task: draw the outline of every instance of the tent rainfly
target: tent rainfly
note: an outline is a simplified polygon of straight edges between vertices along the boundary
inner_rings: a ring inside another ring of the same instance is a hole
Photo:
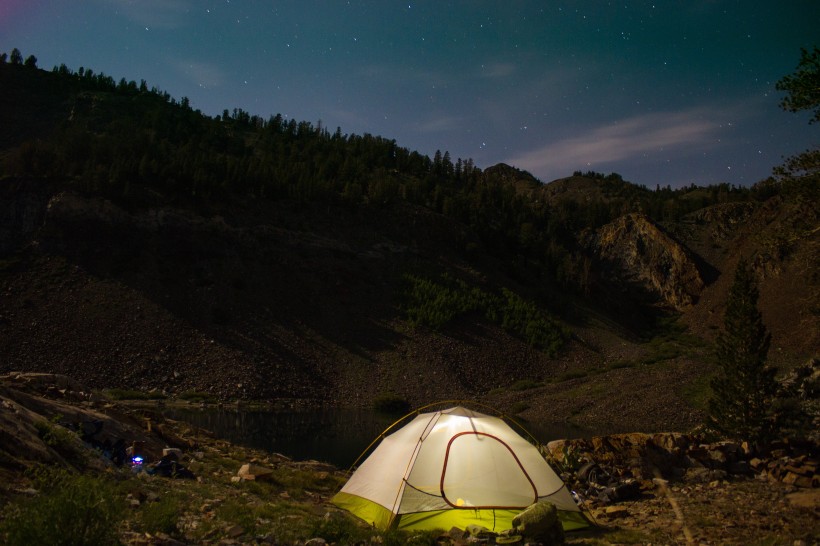
[[[412,530],[463,528],[474,523],[497,532],[512,528],[512,518],[537,501],[548,501],[556,505],[564,530],[587,528],[589,523],[576,504],[566,486],[545,460],[537,448],[517,433],[501,418],[478,413],[460,406],[440,411],[420,414],[402,428],[386,437],[353,474],[332,502],[380,529],[394,528]]]

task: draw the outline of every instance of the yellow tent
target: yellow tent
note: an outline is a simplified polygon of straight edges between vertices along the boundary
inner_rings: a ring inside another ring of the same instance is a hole
[[[536,447],[514,431],[503,419],[457,406],[449,409],[420,414],[402,428],[386,437],[354,473],[331,502],[381,529],[447,529],[475,524],[498,532],[512,527],[512,518],[537,501],[548,501],[556,505],[564,530],[571,530],[589,526],[566,486],[549,465]]]

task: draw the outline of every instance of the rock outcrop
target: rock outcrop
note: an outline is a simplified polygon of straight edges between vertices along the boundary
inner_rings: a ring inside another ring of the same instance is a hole
[[[807,488],[820,487],[818,446],[814,442],[781,440],[759,447],[728,441],[705,443],[696,435],[677,433],[630,433],[583,439],[551,441],[546,447],[547,453],[563,471],[562,477],[568,482],[586,482],[593,485],[605,486],[626,480],[633,480],[650,489],[657,480],[678,480],[691,483],[707,483],[733,476],[755,476]],[[598,467],[597,476],[590,468],[591,463]]]
[[[705,284],[694,258],[690,252],[643,214],[630,214],[621,217],[585,237],[584,243],[608,268],[610,273],[616,279],[654,294],[667,305],[678,310],[685,310],[696,301]]]

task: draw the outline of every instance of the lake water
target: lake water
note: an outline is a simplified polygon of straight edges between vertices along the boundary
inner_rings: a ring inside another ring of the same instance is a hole
[[[369,445],[399,417],[361,409],[272,410],[257,410],[218,408],[174,408],[163,411],[167,417],[187,422],[212,432],[218,437],[237,444],[283,454],[297,460],[317,460],[330,463],[342,469],[348,469]],[[589,432],[569,426],[541,426],[537,423],[519,422],[541,443],[561,438],[573,438],[589,436]]]

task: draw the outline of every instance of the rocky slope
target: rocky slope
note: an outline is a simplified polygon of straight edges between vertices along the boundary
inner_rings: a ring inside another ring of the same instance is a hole
[[[136,545],[220,544],[320,544],[327,542],[367,544],[468,544],[463,533],[385,534],[368,528],[327,502],[344,482],[345,474],[317,461],[293,461],[282,456],[229,444],[185,424],[165,419],[157,408],[128,406],[107,399],[69,377],[38,374],[0,376],[0,437],[16,439],[0,443],[0,534],[18,518],[31,518],[31,507],[47,493],[32,488],[38,474],[23,472],[40,462],[81,471],[93,481],[76,482],[111,492],[111,503],[121,507],[122,522],[109,521],[121,543]],[[679,434],[631,434],[552,442],[546,448],[553,465],[572,488],[597,526],[587,531],[567,534],[567,544],[743,544],[766,542],[808,545],[820,540],[817,456],[816,446],[781,443],[762,453],[752,452],[749,446],[724,442],[705,445],[695,436]],[[120,440],[139,449],[146,458],[142,468],[118,467],[109,448]],[[163,473],[159,464],[167,452],[175,458],[178,474]],[[44,510],[59,510],[54,491],[55,503],[38,505]],[[103,488],[113,480],[118,484],[113,490]],[[76,503],[89,496],[86,491]]]
[[[761,280],[761,310],[773,337],[772,361],[785,370],[814,356],[820,343],[819,214],[816,192],[745,192],[723,187],[649,192],[614,175],[580,174],[545,184],[513,166],[497,165],[480,172],[470,162],[434,162],[380,137],[331,134],[312,125],[247,115],[207,118],[161,93],[108,83],[105,78],[3,65],[0,136],[0,369],[78,374],[93,388],[159,389],[171,394],[202,390],[222,399],[290,399],[347,405],[369,405],[379,396],[393,393],[416,405],[439,399],[480,398],[536,419],[645,429],[684,428],[698,423],[709,372],[708,347],[719,326],[735,262],[741,254],[751,259]],[[410,324],[405,299],[408,273],[428,280],[449,276],[490,294],[511,291],[565,328],[566,344],[552,355],[534,349],[523,334],[472,311],[436,330]],[[653,411],[646,413],[630,394],[638,387]]]
[[[80,374],[91,387],[157,389],[173,393],[204,391],[225,399],[295,398],[346,405],[366,405],[390,391],[417,405],[440,399],[481,398],[545,422],[571,422],[598,430],[683,430],[698,423],[702,415],[691,397],[709,367],[698,357],[706,348],[682,339],[645,344],[630,326],[642,322],[647,304],[677,308],[691,328],[707,340],[714,334],[729,281],[727,274],[716,276],[717,266],[731,272],[732,257],[755,246],[748,240],[787,226],[794,235],[787,254],[766,257],[762,289],[763,317],[774,317],[775,358],[789,366],[808,357],[817,346],[816,285],[817,234],[810,219],[795,227],[794,215],[808,213],[799,208],[785,214],[776,202],[760,210],[741,205],[700,212],[675,233],[639,215],[627,215],[584,236],[594,258],[598,296],[618,303],[611,315],[578,299],[563,303],[572,337],[563,351],[552,358],[479,317],[466,318],[440,332],[408,326],[400,310],[402,275],[409,271],[455,271],[481,286],[515,285],[515,281],[485,264],[482,269],[452,250],[478,238],[450,219],[418,207],[398,206],[372,217],[356,217],[340,210],[258,202],[236,203],[212,215],[169,205],[145,188],[130,209],[99,197],[57,190],[49,181],[6,179],[2,186],[3,247],[0,334],[3,357],[0,369]],[[639,387],[654,409],[650,413],[629,394]],[[691,251],[722,244],[719,255]],[[517,390],[522,381],[530,382],[526,392]]]

